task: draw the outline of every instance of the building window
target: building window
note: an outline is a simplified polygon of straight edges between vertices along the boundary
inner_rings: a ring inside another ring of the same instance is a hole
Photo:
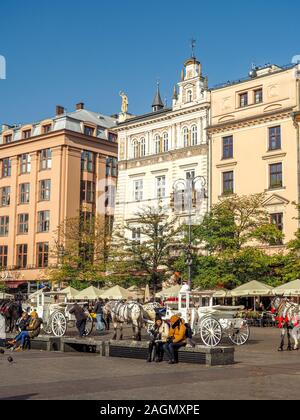
[[[113,158],[109,157],[106,160],[106,176],[109,177],[117,177],[118,173],[118,162],[117,158]]]
[[[263,101],[263,89],[258,89],[254,91],[254,103],[257,104],[262,103]]]
[[[223,195],[233,194],[234,192],[234,172],[232,171],[228,171],[230,172],[224,172],[223,175]]]
[[[161,152],[161,139],[159,135],[156,135],[154,139],[155,147],[155,154],[160,154]]]
[[[116,192],[116,188],[115,185],[109,185],[105,187],[105,207],[110,207],[108,208],[114,209],[115,207]]]
[[[31,170],[31,156],[28,154],[24,154],[19,157],[20,166],[20,173],[23,174],[29,174]]]
[[[95,183],[90,181],[81,181],[81,200],[82,202],[93,203],[95,202]]]
[[[30,200],[30,184],[28,183],[23,183],[25,184],[20,184],[20,190],[19,203],[22,204],[28,204]]]
[[[8,144],[12,142],[12,134],[4,136],[4,144]]]
[[[111,142],[117,142],[117,135],[113,133],[109,132],[108,135],[108,140]]]
[[[133,140],[132,144],[133,148],[133,157],[134,159],[139,158],[139,144],[137,140]]]
[[[186,179],[188,180],[193,179],[191,180],[195,179],[195,170],[189,170],[191,171],[186,171]]]
[[[52,150],[50,149],[45,149],[40,152],[40,170],[44,170],[51,169],[52,167]]]
[[[140,243],[141,239],[141,228],[133,228],[132,231],[132,240],[135,242]]]
[[[2,176],[3,178],[10,177],[11,175],[11,160],[12,159],[6,158],[2,160]]]
[[[282,233],[283,231],[283,213],[275,213],[270,215],[271,219],[271,223],[273,223]]]
[[[39,184],[39,200],[42,201],[50,201],[51,195],[51,180],[47,179],[49,180],[41,180]]]
[[[95,129],[91,127],[87,126],[84,126],[84,134],[88,136],[94,136],[94,133]]]
[[[31,130],[24,130],[23,133],[23,139],[27,139],[31,137]]]
[[[193,100],[193,92],[192,90],[188,90],[187,93],[187,102],[192,102]]]
[[[270,175],[270,189],[279,188],[283,188],[282,163],[275,163],[277,164],[273,164],[269,165]]]
[[[195,146],[198,144],[198,129],[196,125],[193,125],[191,130],[192,134],[192,145]]]
[[[0,235],[1,237],[5,237],[8,236],[9,232],[9,216],[1,216],[0,219]]]
[[[138,202],[143,200],[143,180],[135,180],[134,183],[134,200]]]
[[[269,128],[269,151],[277,150],[281,149],[281,127],[279,126],[275,127],[273,127]]]
[[[10,198],[11,188],[9,187],[3,187],[1,190],[1,205],[2,207],[6,207],[10,205]]]
[[[158,199],[162,199],[166,197],[166,178],[165,176],[161,176],[156,178],[156,196]]]
[[[27,266],[27,262],[28,246],[27,244],[23,244],[21,245],[17,245],[17,268],[20,269],[25,269]]]
[[[29,228],[29,215],[27,214],[19,214],[18,217],[18,234],[22,235],[27,234],[28,234]]]
[[[239,101],[240,107],[243,107],[248,106],[248,93],[246,92],[247,93],[243,93],[239,95]]]
[[[95,157],[93,152],[87,151],[83,151],[81,155],[81,169],[82,171],[86,171],[90,173],[93,173],[94,171],[94,167]]]
[[[39,212],[38,213],[38,224],[37,229],[38,233],[42,233],[49,232],[50,228],[50,211],[41,211]]]
[[[0,269],[2,269],[2,270],[7,268],[8,252],[8,246],[0,246]]]
[[[163,136],[163,150],[164,152],[168,152],[169,148],[169,138],[168,133],[164,133]]]
[[[46,124],[48,125],[44,125],[42,128],[42,133],[45,134],[49,134],[47,133],[51,132],[52,126],[51,124]]]
[[[145,157],[146,155],[146,142],[145,138],[142,138],[140,142],[140,155],[141,157]]]
[[[49,243],[47,242],[43,243],[37,243],[37,264],[38,268],[44,268],[48,267],[49,249]]]
[[[232,159],[233,157],[233,136],[228,136],[223,138],[223,159]]]

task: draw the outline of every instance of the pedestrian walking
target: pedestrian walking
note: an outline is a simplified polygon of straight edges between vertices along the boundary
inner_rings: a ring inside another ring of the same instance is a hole
[[[79,334],[79,335],[81,338],[86,336],[86,326],[87,316],[83,308],[76,302],[73,306],[69,311],[70,314],[74,314],[74,315],[76,319],[76,326],[78,330]]]
[[[104,303],[102,299],[100,298],[99,298],[96,303],[92,312],[96,314],[97,323],[96,325],[96,329],[98,332],[102,332],[106,329],[104,320],[103,315],[103,309]]]

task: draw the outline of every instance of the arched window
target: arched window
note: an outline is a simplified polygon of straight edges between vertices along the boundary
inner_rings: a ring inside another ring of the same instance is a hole
[[[161,140],[159,135],[155,135],[155,139],[154,137],[155,143],[155,153],[157,154],[161,153]]]
[[[184,127],[183,130],[183,137],[184,147],[188,147],[189,145],[189,131],[187,127]]]
[[[140,155],[141,157],[145,157],[146,153],[146,142],[145,138],[142,138],[140,141]]]
[[[192,102],[193,100],[193,92],[190,88],[187,92],[187,102]]]
[[[139,144],[137,140],[133,140],[132,144],[133,146],[133,158],[138,158],[139,156]]]
[[[168,152],[169,148],[169,140],[168,133],[164,133],[163,136],[163,148],[164,152]]]
[[[193,125],[191,130],[192,134],[192,145],[194,146],[198,144],[198,129],[196,125]]]

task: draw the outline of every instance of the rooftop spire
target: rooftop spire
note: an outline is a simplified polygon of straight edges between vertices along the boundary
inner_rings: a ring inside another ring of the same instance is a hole
[[[160,110],[164,108],[164,106],[161,98],[160,91],[160,83],[161,82],[157,81],[157,91],[153,101],[152,108],[153,112],[159,111]]]

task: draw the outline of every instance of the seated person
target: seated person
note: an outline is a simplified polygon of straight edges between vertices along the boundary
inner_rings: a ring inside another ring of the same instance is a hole
[[[26,331],[27,326],[30,324],[31,319],[28,313],[24,311],[20,319],[17,324],[18,329],[21,331]]]
[[[157,317],[155,323],[153,327],[150,331],[151,340],[149,344],[149,349],[147,362],[151,363],[154,359],[158,363],[163,361],[163,346],[167,341],[169,333],[169,325],[158,316]],[[153,350],[155,350],[155,353],[153,359],[152,358]]]
[[[31,313],[31,319],[30,323],[23,332],[22,330],[19,335],[13,340],[7,343],[14,346],[15,346],[19,344],[19,347],[15,348],[15,350],[20,351],[22,350],[25,344],[26,340],[29,340],[37,337],[40,333],[41,323],[42,323],[38,316],[36,312]]]
[[[173,316],[170,321],[170,326],[169,335],[167,339],[167,343],[163,347],[165,351],[169,358],[169,364],[173,364],[176,363],[175,351],[182,347],[186,345],[186,327],[184,321],[178,316]]]

